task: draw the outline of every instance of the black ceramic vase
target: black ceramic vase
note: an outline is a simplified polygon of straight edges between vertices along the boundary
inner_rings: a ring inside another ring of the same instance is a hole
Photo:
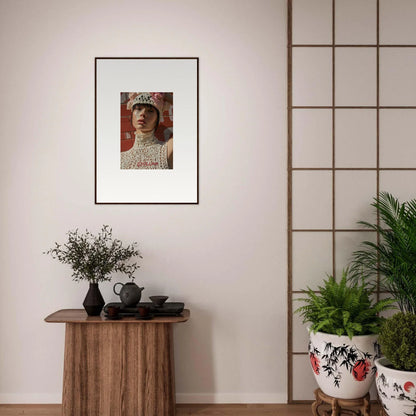
[[[105,303],[98,286],[98,283],[90,283],[89,289],[83,303],[84,308],[89,316],[96,316],[100,315],[101,311],[105,304]]]

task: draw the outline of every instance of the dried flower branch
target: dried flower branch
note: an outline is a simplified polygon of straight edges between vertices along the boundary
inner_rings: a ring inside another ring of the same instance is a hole
[[[136,262],[129,263],[129,261],[135,257],[143,258],[137,248],[136,241],[124,248],[121,241],[112,237],[112,229],[107,225],[103,225],[100,233],[96,236],[91,233],[87,230],[84,234],[79,233],[78,229],[68,232],[68,241],[64,244],[55,243],[55,247],[44,253],[59,261],[64,264],[69,264],[73,270],[72,276],[74,281],[86,280],[92,283],[96,283],[111,280],[111,273],[118,272],[127,274],[128,278],[134,280],[134,272],[141,266]]]

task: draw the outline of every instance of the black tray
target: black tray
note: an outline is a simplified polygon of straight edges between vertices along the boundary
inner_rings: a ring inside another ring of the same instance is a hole
[[[183,312],[184,306],[184,302],[166,302],[163,306],[158,308],[154,306],[152,302],[139,302],[136,306],[132,307],[127,307],[122,303],[118,302],[112,302],[114,303],[109,303],[104,306],[104,311],[106,315],[108,306],[115,306],[120,308],[119,316],[136,316],[138,312],[137,309],[140,306],[146,306],[150,308],[150,314],[153,314],[155,317],[160,316],[179,316]]]

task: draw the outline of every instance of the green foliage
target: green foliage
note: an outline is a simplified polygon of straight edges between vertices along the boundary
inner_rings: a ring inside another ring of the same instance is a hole
[[[334,277],[330,276],[324,282],[324,286],[320,287],[318,294],[309,288],[303,292],[308,296],[299,300],[307,304],[294,311],[303,317],[303,322],[310,322],[312,331],[316,333],[318,331],[331,334],[342,335],[347,335],[350,339],[354,336],[361,335],[375,334],[379,333],[383,318],[379,317],[378,313],[387,309],[392,309],[393,300],[389,299],[385,299],[378,302],[374,302],[370,299],[371,291],[365,283],[360,284],[351,282],[347,284],[348,270],[344,270],[341,281],[337,282]]]
[[[376,283],[378,273],[380,277],[380,288],[389,292],[397,301],[401,311],[416,314],[416,199],[401,203],[389,193],[383,192],[378,196],[371,205],[376,208],[383,225],[360,222],[364,226],[379,233],[380,239],[379,243],[364,241],[361,245],[361,249],[353,253],[352,274],[356,279],[363,276],[370,282]]]
[[[400,312],[385,321],[382,327],[379,339],[382,352],[393,365],[395,369],[399,370],[416,372],[416,315],[411,313],[404,313]]]
[[[74,281],[86,280],[92,283],[96,283],[111,280],[111,273],[117,272],[126,273],[130,279],[134,280],[133,274],[140,266],[136,262],[128,264],[129,260],[135,257],[142,258],[137,248],[136,241],[125,248],[120,240],[112,238],[112,229],[104,224],[100,232],[96,237],[87,230],[84,234],[78,233],[78,229],[68,232],[68,242],[62,245],[55,242],[55,247],[44,253],[50,255],[54,258],[65,264],[69,264],[73,270],[72,276]]]

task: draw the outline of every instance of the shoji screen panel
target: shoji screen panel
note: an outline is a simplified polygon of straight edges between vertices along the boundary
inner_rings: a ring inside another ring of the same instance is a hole
[[[313,399],[313,392],[316,387],[309,365],[306,328],[292,312],[299,305],[295,300],[306,286],[316,288],[329,273],[339,278],[351,255],[362,240],[377,240],[378,236],[356,224],[360,220],[378,221],[369,205],[379,191],[389,191],[403,200],[416,197],[416,0],[288,0],[288,244],[289,331],[288,342],[288,402],[300,402]]]

